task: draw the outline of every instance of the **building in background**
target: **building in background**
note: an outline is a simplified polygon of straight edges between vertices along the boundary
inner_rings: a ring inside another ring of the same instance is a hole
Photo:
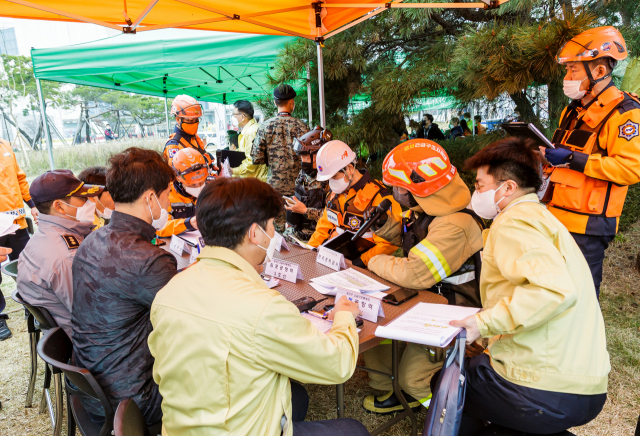
[[[5,27],[0,25],[0,55],[18,56],[19,54],[15,29],[12,27]]]

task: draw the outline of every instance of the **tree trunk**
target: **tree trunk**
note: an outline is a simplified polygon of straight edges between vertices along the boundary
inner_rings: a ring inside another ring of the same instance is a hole
[[[562,77],[559,77],[548,84],[548,100],[549,122],[549,129],[555,129],[558,125],[562,111],[568,103],[568,100],[563,91],[563,81]]]
[[[23,130],[17,126],[15,122],[6,113],[2,112],[2,114],[5,120],[9,122],[13,127],[16,127],[19,132],[23,137],[27,139],[30,144],[32,141],[31,137]]]
[[[536,126],[541,127],[539,119],[537,118],[532,104],[528,99],[525,91],[520,91],[509,95],[516,105],[515,110],[519,112],[521,121],[529,123],[534,123]]]
[[[42,117],[40,117],[40,121],[34,138],[31,144],[32,149],[36,150],[40,150],[41,148],[39,142],[40,138],[42,137],[43,127],[43,122]]]

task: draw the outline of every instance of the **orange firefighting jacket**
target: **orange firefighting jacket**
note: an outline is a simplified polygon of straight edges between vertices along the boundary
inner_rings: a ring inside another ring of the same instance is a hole
[[[173,157],[180,149],[187,148],[192,148],[198,150],[203,156],[207,165],[211,165],[213,161],[212,157],[206,150],[204,144],[197,134],[195,135],[189,135],[187,134],[176,126],[174,133],[170,135],[169,139],[165,145],[163,154],[168,164],[171,165],[171,161]]]
[[[401,207],[392,197],[391,193],[378,181],[372,180],[370,174],[365,171],[360,180],[346,192],[342,194],[329,193],[327,205],[308,244],[315,247],[320,245],[330,238],[343,231],[357,232],[364,223],[363,213],[368,209],[377,207],[385,199],[389,199],[392,204],[390,211],[396,221],[401,221]],[[366,239],[377,244],[359,257],[366,266],[372,257],[381,254],[393,254],[398,247],[372,233]],[[337,230],[335,225],[329,221],[328,210],[337,214],[340,230]]]
[[[573,233],[595,235],[615,235],[628,187],[640,181],[640,101],[610,85],[585,107],[581,106],[580,101],[573,101],[563,112],[559,127],[554,134],[552,142],[575,151],[568,168],[554,168],[550,176],[552,195],[547,205],[551,213],[555,216]]]
[[[26,226],[24,202],[31,208],[36,206],[32,200],[29,192],[29,188],[24,171],[20,168],[17,162],[16,157],[9,142],[0,138],[0,213],[8,213],[15,216],[15,223],[19,225],[23,230]]]
[[[161,237],[169,237],[173,235],[177,235],[187,231],[192,231],[196,229],[191,225],[191,220],[195,215],[195,211],[196,199],[184,191],[180,183],[175,180],[171,185],[169,194],[170,208],[170,216],[166,225],[155,233]]]

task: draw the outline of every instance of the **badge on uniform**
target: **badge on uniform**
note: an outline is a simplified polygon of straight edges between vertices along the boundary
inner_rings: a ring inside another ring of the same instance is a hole
[[[630,141],[631,139],[640,135],[640,125],[629,120],[619,127],[619,137]]]
[[[65,242],[69,250],[70,249],[76,249],[80,246],[80,242],[75,236],[71,235],[61,235],[61,236]]]
[[[173,148],[168,151],[168,153],[170,158],[172,159],[179,150],[175,148]]]

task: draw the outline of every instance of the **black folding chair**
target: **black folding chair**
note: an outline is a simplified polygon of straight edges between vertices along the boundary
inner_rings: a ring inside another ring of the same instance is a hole
[[[38,362],[37,357],[37,346],[39,342],[41,331],[45,334],[50,330],[59,326],[46,308],[31,305],[25,302],[20,295],[17,288],[12,295],[12,299],[26,308],[29,312],[27,323],[30,341],[31,372],[26,402],[26,407],[31,407],[36,379]],[[45,363],[45,377],[39,411],[39,414],[43,412],[47,406],[53,429],[53,436],[59,436],[62,428],[63,400],[61,372],[55,368],[51,369],[49,365]],[[52,375],[54,384],[55,394],[54,399],[52,402],[50,391]],[[53,402],[55,402],[55,412],[54,409]]]
[[[114,424],[114,432],[115,436],[150,436],[144,417],[136,403],[131,399],[127,399],[121,402],[120,402],[115,413]]]
[[[37,350],[41,358],[50,365],[64,372],[67,404],[72,413],[69,413],[68,434],[74,436],[76,425],[82,436],[110,436],[113,428],[114,414],[112,407],[102,389],[90,372],[86,369],[69,364],[73,352],[72,342],[61,328],[57,327],[51,330],[39,343]],[[93,421],[81,401],[81,397],[93,399],[99,401],[103,409],[105,420],[103,425]]]

